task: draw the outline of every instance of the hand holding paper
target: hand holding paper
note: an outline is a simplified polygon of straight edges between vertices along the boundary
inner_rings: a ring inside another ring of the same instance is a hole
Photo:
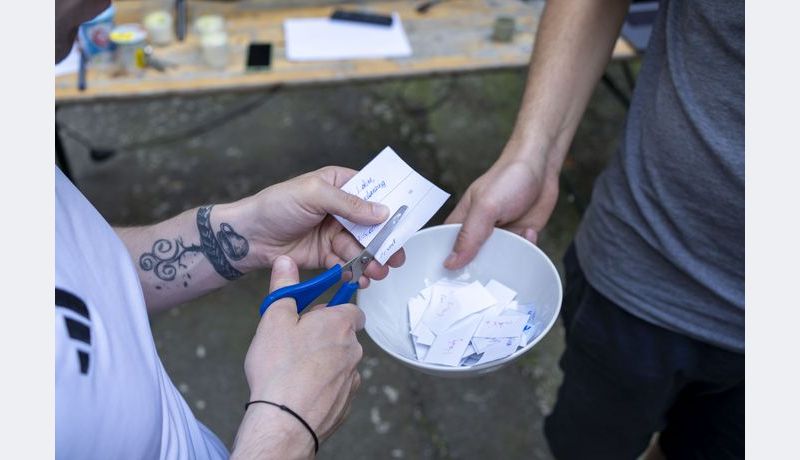
[[[376,253],[374,258],[383,265],[410,237],[427,223],[450,196],[445,192],[423,177],[402,160],[390,147],[386,148],[340,188],[364,200],[380,203],[388,207],[391,216],[402,206],[407,205],[409,209],[392,234]],[[361,245],[366,247],[385,224],[369,225],[359,225],[339,216],[334,217],[358,240]]]
[[[341,215],[365,224],[384,223],[390,215],[389,210],[379,204],[358,200],[339,189],[356,173],[348,168],[329,166],[272,186],[237,203],[232,213],[220,206],[214,208],[215,215],[229,223],[249,241],[248,257],[237,262],[237,268],[244,271],[268,265],[280,255],[288,255],[302,268],[314,268],[329,267],[337,263],[342,264],[363,250],[353,238],[342,230],[341,225],[329,217],[330,214]],[[361,286],[366,287],[367,279],[382,279],[388,275],[388,268],[376,263],[369,265]],[[391,266],[402,266],[402,256],[393,260]]]

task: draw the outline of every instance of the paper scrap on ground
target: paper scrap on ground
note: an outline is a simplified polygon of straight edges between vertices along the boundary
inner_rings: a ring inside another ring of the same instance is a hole
[[[287,19],[284,23],[287,59],[294,61],[385,58],[390,57],[407,57],[413,53],[399,15],[394,12],[392,25],[388,27],[375,25],[333,20],[329,18],[303,18]]]
[[[425,225],[441,207],[450,195],[439,188],[416,172],[397,155],[390,147],[386,148],[343,186],[342,190],[369,201],[379,202],[389,207],[391,216],[402,206],[407,205],[408,209],[390,236],[376,253],[374,258],[383,265],[411,236]],[[334,216],[365,248],[372,240],[386,223],[370,226],[358,225],[338,216]]]
[[[408,301],[409,329],[417,360],[440,365],[468,367],[501,359],[513,354],[517,349],[524,347],[538,334],[541,328],[534,321],[536,308],[530,304],[520,304],[515,299],[518,293],[494,279],[485,285],[477,281],[471,283],[464,279],[455,280],[442,279],[434,283],[426,282],[427,287]]]

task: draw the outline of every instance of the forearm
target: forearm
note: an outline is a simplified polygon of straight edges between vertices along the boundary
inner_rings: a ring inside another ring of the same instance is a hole
[[[248,228],[251,201],[246,199],[233,203],[195,208],[158,224],[144,227],[120,228],[115,229],[126,246],[137,269],[148,309],[154,311],[181,303],[220,287],[253,269],[265,266],[266,262],[263,258],[253,231]]]
[[[529,70],[526,88],[513,133],[504,154],[505,158],[540,162],[539,166],[546,167],[551,173],[559,170],[592,92],[607,64],[618,36],[621,25],[630,4],[629,0],[600,1],[596,0],[548,0],[539,25]]]

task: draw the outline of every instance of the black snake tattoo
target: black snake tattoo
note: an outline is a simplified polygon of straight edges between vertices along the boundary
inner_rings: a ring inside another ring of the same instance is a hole
[[[236,232],[230,224],[224,222],[220,224],[220,230],[215,234],[210,221],[210,214],[213,206],[203,206],[198,209],[196,220],[200,240],[199,244],[186,246],[181,238],[175,238],[174,243],[167,239],[160,239],[155,242],[150,252],[143,253],[139,259],[139,265],[143,271],[152,271],[160,279],[164,281],[171,281],[175,279],[179,268],[188,268],[182,262],[182,258],[188,253],[201,253],[206,257],[218,273],[227,280],[235,280],[244,274],[233,267],[230,261],[237,261],[242,259],[249,253],[249,244],[246,238]]]

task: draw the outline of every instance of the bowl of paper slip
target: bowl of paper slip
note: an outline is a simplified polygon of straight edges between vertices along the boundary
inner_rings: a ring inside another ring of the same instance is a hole
[[[461,225],[453,224],[432,227],[419,231],[405,243],[406,261],[402,267],[392,270],[386,279],[372,282],[369,288],[359,291],[357,302],[366,314],[366,332],[383,350],[406,365],[432,375],[447,377],[477,376],[497,370],[531,350],[552,327],[559,313],[562,297],[561,281],[555,266],[539,248],[516,234],[496,228],[472,262],[461,270],[451,271],[443,268],[443,262],[450,253]]]

